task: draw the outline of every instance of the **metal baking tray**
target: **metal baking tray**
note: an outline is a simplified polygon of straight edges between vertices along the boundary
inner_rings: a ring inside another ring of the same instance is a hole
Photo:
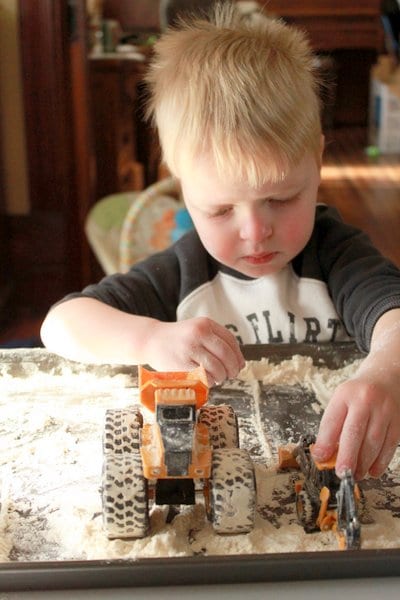
[[[50,590],[179,585],[266,582],[365,577],[388,577],[400,575],[400,553],[400,549],[364,550],[343,552],[335,550],[329,551],[279,553],[235,556],[198,556],[179,558],[151,558],[132,560],[91,560],[69,561],[14,562],[0,563],[0,591]],[[354,344],[342,344],[335,346],[301,344],[293,346],[245,346],[244,353],[248,360],[257,360],[265,356],[277,363],[296,354],[311,356],[315,364],[337,368],[360,356]],[[41,369],[56,366],[57,359],[42,352],[29,354],[29,360],[37,360]],[[9,355],[0,354],[0,362],[11,360]]]

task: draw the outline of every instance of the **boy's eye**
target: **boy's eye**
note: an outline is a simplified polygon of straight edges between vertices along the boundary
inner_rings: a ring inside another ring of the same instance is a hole
[[[295,195],[290,197],[280,198],[268,198],[266,201],[273,204],[284,204],[295,200],[298,196],[298,194]]]
[[[286,198],[269,198],[268,200],[267,198],[267,203],[272,204],[283,204],[288,201]]]
[[[232,209],[232,207],[228,206],[226,207],[221,207],[216,210],[209,215],[212,217],[221,217],[227,215]]]

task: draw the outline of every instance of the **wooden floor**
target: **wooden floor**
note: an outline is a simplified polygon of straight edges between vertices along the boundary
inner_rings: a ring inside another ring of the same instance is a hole
[[[342,129],[327,133],[319,201],[337,206],[344,220],[361,228],[367,233],[380,251],[400,266],[400,156],[383,156],[369,159],[365,152],[367,138],[365,129]],[[0,333],[0,344],[11,340],[38,337],[41,322],[44,316],[39,315],[32,318],[15,316]]]
[[[322,173],[322,183],[318,200],[337,207],[345,221],[363,229],[382,253],[391,259],[400,267],[400,156],[382,156],[370,159],[365,152],[367,141],[365,129],[353,129],[351,130],[337,130],[328,134]]]

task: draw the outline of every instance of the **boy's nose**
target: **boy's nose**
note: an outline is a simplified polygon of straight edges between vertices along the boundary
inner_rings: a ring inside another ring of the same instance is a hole
[[[253,242],[258,242],[262,241],[266,238],[271,236],[272,232],[272,224],[256,212],[247,215],[241,220],[240,229],[240,235],[241,239],[245,240],[249,240]]]

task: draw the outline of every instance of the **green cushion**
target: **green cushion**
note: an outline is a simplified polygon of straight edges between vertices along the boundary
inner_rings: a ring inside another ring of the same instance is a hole
[[[138,194],[137,192],[128,192],[124,193],[120,193],[107,196],[96,203],[91,210],[90,217],[96,225],[105,231],[107,231],[115,227],[122,227],[126,215],[132,203],[136,198]]]

